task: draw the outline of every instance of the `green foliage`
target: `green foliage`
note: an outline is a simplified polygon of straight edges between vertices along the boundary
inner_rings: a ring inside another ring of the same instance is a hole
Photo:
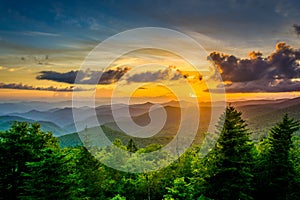
[[[295,147],[293,141],[292,142],[293,134],[299,129],[300,123],[288,117],[288,115],[284,115],[283,120],[275,125],[270,131],[268,138],[261,143],[262,149],[258,158],[256,168],[256,183],[257,187],[256,192],[256,197],[264,195],[268,195],[272,199],[296,199],[300,194],[298,191],[299,185],[297,178],[296,166],[293,162],[291,153],[294,152],[294,160],[298,159],[296,152],[299,152],[299,148]]]
[[[24,183],[22,187],[23,193],[19,195],[23,199],[70,199],[74,194],[71,187],[75,185],[75,181],[73,178],[72,168],[70,165],[70,159],[66,154],[51,148],[43,148],[40,153],[40,157],[38,161],[31,162],[27,162],[26,164],[28,171],[21,173],[24,178]]]
[[[147,153],[159,150],[160,149],[164,146],[163,145],[157,144],[152,144],[148,145],[144,148],[142,148],[137,151],[137,153]]]
[[[0,196],[4,199],[15,199],[24,193],[24,185],[26,182],[26,178],[22,174],[30,172],[29,162],[39,162],[42,158],[44,153],[45,153],[44,149],[52,148],[54,150],[59,148],[57,139],[50,133],[41,132],[39,124],[29,124],[25,122],[15,122],[10,129],[4,132],[0,132],[0,150],[1,154],[0,161]]]
[[[127,150],[127,147],[123,145],[122,140],[118,139],[115,139],[113,142],[113,146],[117,147],[118,148],[123,150]]]
[[[105,179],[106,179],[104,171],[105,171],[103,165],[93,156],[90,153],[85,147],[77,147],[75,148],[65,149],[64,151],[70,156],[71,162],[68,162],[73,165],[69,167],[73,170],[70,179],[73,179],[75,185],[73,193],[79,198],[96,199],[104,199],[103,184]]]
[[[139,200],[148,199],[183,200],[195,199],[199,200],[220,199],[261,199],[266,196],[270,199],[299,199],[300,173],[300,151],[299,123],[285,115],[282,121],[271,129],[268,137],[263,138],[260,143],[253,144],[249,139],[249,133],[247,126],[240,113],[230,106],[221,117],[218,126],[218,132],[211,134],[205,134],[211,138],[218,138],[216,145],[208,144],[203,148],[211,149],[208,155],[203,158],[198,155],[202,146],[192,146],[178,159],[166,167],[156,171],[147,171],[163,163],[168,163],[172,159],[168,153],[162,150],[162,144],[153,144],[142,146],[135,139],[127,138],[129,140],[115,139],[112,146],[100,148],[92,145],[85,147],[80,145],[61,148],[56,138],[50,133],[41,131],[38,124],[30,124],[21,122],[13,124],[9,130],[0,133],[0,199],[90,199]],[[119,171],[102,164],[102,162],[123,166],[123,171],[127,169],[148,172],[146,173],[130,173]],[[159,160],[149,152],[160,151]],[[86,143],[89,143],[89,135],[86,135]],[[140,145],[137,149],[136,141]]]
[[[136,145],[132,139],[130,139],[127,146],[127,150],[132,153],[135,153],[138,149]]]
[[[218,124],[219,138],[215,146],[205,159],[206,159],[206,166],[207,166],[205,179],[206,183],[205,194],[209,197],[215,199],[252,199],[251,195],[252,173],[251,175],[252,148],[252,144],[250,143],[248,131],[246,127],[247,125],[241,117],[241,112],[236,111],[234,107],[229,106],[221,117]]]
[[[164,199],[167,200],[182,200],[180,199],[189,200],[193,200],[194,189],[191,183],[188,183],[186,182],[184,177],[180,177],[182,178],[176,178],[172,187],[168,187],[167,190],[168,190],[168,194],[164,195]]]
[[[71,147],[82,146],[83,144],[80,138],[77,133],[70,133],[72,134],[67,134],[59,137],[59,142],[61,147]]]
[[[118,194],[119,195],[117,195],[110,200],[126,200],[126,197],[123,197]]]

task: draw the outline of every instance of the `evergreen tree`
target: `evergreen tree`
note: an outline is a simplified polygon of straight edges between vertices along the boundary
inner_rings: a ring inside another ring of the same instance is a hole
[[[138,149],[136,145],[132,139],[130,139],[127,146],[127,150],[132,153],[135,153]]]
[[[105,188],[104,188],[104,179],[109,178],[106,175],[103,165],[84,147],[77,147],[68,150],[70,155],[74,158],[72,160],[75,166],[75,171],[77,186],[77,191],[79,191],[79,194],[77,194],[82,200],[83,198],[90,199],[105,199],[103,192]]]
[[[299,129],[300,123],[288,117],[287,113],[283,118],[281,122],[278,123],[271,129],[267,139],[264,141],[263,146],[264,147],[259,157],[256,169],[257,188],[256,197],[262,196],[266,196],[271,199],[299,199],[299,185],[297,185],[295,177],[296,177],[296,173],[294,169],[293,164],[290,158],[290,153],[293,146],[292,138],[294,133]]]
[[[179,199],[191,200],[195,199],[193,196],[194,192],[194,188],[193,188],[191,183],[187,184],[183,176],[180,178],[176,178],[172,187],[167,187],[168,193],[169,194],[164,195],[164,200],[181,200]]]
[[[45,148],[41,150],[39,161],[29,162],[25,163],[28,169],[27,172],[23,172],[22,175],[24,178],[24,183],[22,186],[23,191],[20,195],[21,199],[50,199],[48,200],[57,199],[71,199],[75,197],[78,190],[79,192],[79,188],[76,184],[76,174],[72,173],[74,166],[72,166],[72,157],[69,157],[62,152],[52,148]]]
[[[0,150],[1,154],[0,159],[0,198],[7,199],[17,199],[19,195],[23,193],[23,188],[26,177],[22,176],[22,173],[25,173],[29,171],[28,167],[27,162],[34,162],[40,160],[41,153],[44,148],[48,148],[50,147],[55,149],[59,148],[57,139],[50,133],[41,132],[39,124],[29,124],[25,122],[15,122],[10,129],[4,132],[0,132]]]
[[[252,175],[251,173],[252,151],[252,144],[249,139],[249,135],[246,122],[241,117],[241,112],[238,112],[233,106],[229,106],[220,118],[217,128],[220,136],[215,146],[205,159],[207,168],[206,177],[204,178],[206,186],[205,191],[205,196],[214,199],[228,199],[232,200],[239,199],[252,199],[251,194]]]

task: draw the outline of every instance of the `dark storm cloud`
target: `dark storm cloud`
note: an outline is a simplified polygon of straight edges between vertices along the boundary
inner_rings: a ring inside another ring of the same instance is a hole
[[[77,84],[111,84],[116,82],[126,73],[131,69],[126,67],[125,68],[121,68],[111,69],[104,71],[96,71],[88,70],[84,71],[80,70],[78,71],[71,71],[62,73],[54,71],[41,71],[39,76],[35,77],[39,80],[48,80],[72,84],[76,83]]]
[[[216,52],[211,53],[209,59],[211,59],[220,70],[223,81],[230,82],[226,87],[226,92],[277,92],[300,91],[300,83],[298,80],[300,77],[300,50],[292,47],[283,42],[281,42],[276,45],[276,49],[273,53],[266,57],[265,57],[259,52],[254,52],[249,53],[249,58],[244,59],[238,58],[233,55],[227,55]]]
[[[79,88],[81,87],[76,87],[72,86],[63,88],[59,88],[51,86],[49,87],[37,87],[20,83],[10,83],[6,84],[4,83],[0,83],[0,88],[5,89],[11,89],[28,90],[34,90],[47,91],[64,92],[69,92],[82,91],[86,91],[89,89]]]
[[[260,57],[258,57],[255,59],[240,59],[236,57],[233,55],[226,55],[221,53],[215,52],[214,52],[210,54],[210,58],[213,60],[216,65],[222,72],[222,79],[225,81],[239,82],[250,81],[258,79],[268,66],[268,65],[264,59]]]
[[[294,31],[297,35],[300,35],[300,25],[295,24],[293,25]]]

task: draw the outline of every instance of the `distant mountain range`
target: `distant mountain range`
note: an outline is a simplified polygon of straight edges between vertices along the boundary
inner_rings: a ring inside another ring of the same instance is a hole
[[[112,107],[111,105],[102,105],[95,108],[95,109],[83,106],[77,108],[63,107],[71,102],[57,102],[53,103],[37,102],[16,102],[12,103],[0,103],[0,130],[7,130],[14,121],[39,122],[43,130],[53,132],[55,136],[61,137],[62,140],[67,141],[73,140],[77,142],[65,142],[71,144],[78,143],[78,134],[76,139],[75,132],[81,132],[86,131],[90,133],[101,126],[114,137],[121,137],[123,133],[116,123],[126,123],[128,116],[126,115],[128,108],[132,119],[137,125],[144,126],[150,123],[149,110],[154,104],[149,102],[140,104],[133,104],[128,106],[123,104],[117,104]],[[281,119],[284,113],[288,113],[292,117],[296,119],[300,119],[300,98],[292,99],[266,100],[255,100],[231,102],[237,109],[243,113],[243,117],[248,123],[250,129],[255,133],[252,138],[257,139],[263,134],[266,134],[269,129],[277,122]],[[149,141],[159,141],[164,144],[168,143],[176,134],[181,121],[181,110],[179,102],[171,101],[162,104],[167,114],[167,120],[164,126],[160,132],[152,138],[148,138]],[[200,103],[200,117],[198,133],[196,139],[202,140],[203,132],[207,131],[211,116],[211,108],[210,103]],[[189,102],[181,102],[181,106],[185,107],[189,106]],[[141,139],[141,144],[146,144],[145,139]],[[76,115],[76,123],[74,123],[74,112]],[[189,121],[194,119],[183,119]],[[113,116],[114,112],[117,116]]]
[[[13,122],[17,121],[33,123],[38,123],[41,125],[41,129],[45,131],[49,131],[53,133],[54,133],[55,136],[60,136],[66,134],[65,130],[60,127],[54,123],[49,121],[38,120],[34,120],[17,116],[0,116],[0,130],[5,130],[9,129]]]
[[[28,112],[32,110],[46,111],[50,109],[57,108],[62,108],[67,106],[71,106],[73,104],[69,101],[55,102],[48,103],[50,102],[32,101],[25,102],[22,101],[20,102],[6,102],[0,103],[0,115],[4,115],[12,113],[17,113],[15,112],[21,113]]]
[[[235,102],[232,103],[236,108],[243,113],[243,117],[248,123],[250,129],[254,132],[261,134],[267,134],[270,128],[274,126],[278,121],[280,121],[284,114],[286,113],[291,117],[295,119],[300,120],[300,97],[297,98],[289,99],[271,100],[263,101],[259,101],[258,100],[256,104],[255,101]],[[257,135],[253,137],[258,137]]]

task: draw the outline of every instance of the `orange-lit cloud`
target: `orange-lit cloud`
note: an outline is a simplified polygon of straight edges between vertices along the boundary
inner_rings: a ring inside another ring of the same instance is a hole
[[[252,52],[248,54],[250,58],[244,59],[238,58],[233,55],[227,55],[216,52],[211,53],[210,56],[219,69],[223,80],[227,82],[226,87],[226,91],[230,93],[241,92],[287,92],[300,91],[300,81],[297,81],[300,76],[300,50],[292,47],[283,42],[279,42],[276,46],[276,50],[267,57],[263,57],[261,52]]]

